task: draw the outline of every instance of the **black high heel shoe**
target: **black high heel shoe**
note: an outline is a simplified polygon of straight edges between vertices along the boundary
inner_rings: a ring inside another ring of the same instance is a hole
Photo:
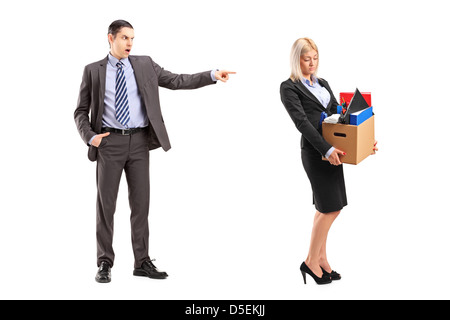
[[[324,284],[328,284],[332,282],[331,278],[324,273],[323,274],[320,278],[311,271],[304,261],[300,267],[300,270],[302,274],[304,281],[305,285],[306,283],[306,273],[310,275],[315,281],[316,283],[320,285]]]
[[[329,273],[326,271],[321,267],[322,270],[324,275],[328,276],[330,277],[332,281],[336,281],[341,279],[341,275],[333,270],[331,271],[333,272]]]

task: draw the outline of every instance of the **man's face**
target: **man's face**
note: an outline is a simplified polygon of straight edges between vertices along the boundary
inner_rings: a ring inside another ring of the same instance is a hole
[[[120,31],[117,33],[115,39],[112,34],[108,34],[108,40],[110,44],[111,48],[111,54],[116,58],[120,60],[128,57],[130,53],[133,44],[134,34],[134,29],[127,27],[122,27]]]

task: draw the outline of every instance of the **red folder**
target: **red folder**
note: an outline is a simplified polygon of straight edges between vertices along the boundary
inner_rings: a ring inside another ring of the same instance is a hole
[[[342,105],[345,100],[346,106],[348,106],[354,94],[354,92],[341,92],[340,95],[340,105]],[[372,106],[371,101],[371,93],[369,92],[361,92],[362,95],[365,100],[369,106]]]

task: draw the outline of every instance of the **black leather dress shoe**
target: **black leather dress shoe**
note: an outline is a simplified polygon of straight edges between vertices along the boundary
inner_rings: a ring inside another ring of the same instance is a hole
[[[153,264],[150,260],[146,260],[148,261],[144,261],[141,267],[142,268],[136,268],[133,273],[134,276],[143,276],[155,279],[164,279],[168,277],[167,273],[163,271],[159,271]]]
[[[96,281],[100,283],[109,283],[111,280],[111,267],[109,263],[104,261],[102,261],[99,268],[95,278]]]

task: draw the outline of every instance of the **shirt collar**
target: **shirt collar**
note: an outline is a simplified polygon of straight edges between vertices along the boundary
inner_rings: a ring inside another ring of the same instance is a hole
[[[309,80],[308,80],[303,77],[301,77],[301,79],[302,83],[306,86],[313,87],[318,83],[318,79],[313,75],[311,75],[312,85]]]
[[[117,68],[116,64],[120,61],[119,60],[109,53],[108,56],[108,62],[115,68]],[[120,60],[124,65],[125,67],[129,67],[131,65],[128,58],[124,58],[126,59],[120,59]]]

